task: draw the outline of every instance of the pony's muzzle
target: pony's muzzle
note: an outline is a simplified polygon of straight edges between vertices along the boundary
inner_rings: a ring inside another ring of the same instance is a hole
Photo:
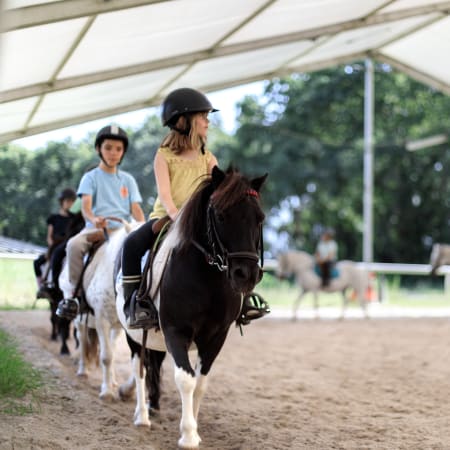
[[[261,280],[263,273],[260,267],[256,264],[249,265],[247,264],[237,264],[232,266],[229,271],[229,275],[231,283],[233,287],[236,291],[241,292],[247,293],[251,292],[256,284]]]

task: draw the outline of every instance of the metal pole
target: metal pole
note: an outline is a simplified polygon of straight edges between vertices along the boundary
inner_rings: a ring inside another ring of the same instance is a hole
[[[374,71],[372,59],[367,58],[365,62],[365,82],[364,86],[365,90],[364,97],[364,178],[363,183],[364,187],[363,200],[363,219],[364,223],[363,234],[363,262],[373,262],[373,128],[374,106]]]

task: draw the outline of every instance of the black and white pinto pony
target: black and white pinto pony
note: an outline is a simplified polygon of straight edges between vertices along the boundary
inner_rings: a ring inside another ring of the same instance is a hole
[[[119,398],[114,368],[114,356],[118,339],[123,333],[123,329],[118,319],[115,306],[115,292],[114,271],[115,261],[129,232],[142,224],[135,222],[130,224],[124,221],[124,225],[116,231],[110,233],[108,238],[97,250],[85,271],[83,279],[83,287],[87,303],[92,312],[78,315],[74,322],[79,337],[80,347],[77,375],[82,377],[89,375],[89,367],[100,362],[102,370],[102,382],[99,397],[105,400],[115,400]],[[64,298],[72,296],[72,288],[68,281],[68,268],[66,263],[59,278],[59,283],[64,293]]]
[[[197,430],[197,420],[201,400],[205,392],[209,372],[226,339],[230,326],[238,318],[244,294],[251,292],[263,275],[259,263],[259,256],[261,251],[263,214],[260,206],[259,191],[267,175],[250,180],[235,170],[222,171],[215,166],[211,177],[205,180],[182,209],[156,255],[152,273],[151,293],[160,314],[160,330],[125,330],[132,355],[134,374],[119,390],[124,397],[131,395],[136,387],[137,401],[134,417],[134,425],[150,426],[149,408],[159,408],[159,389],[160,367],[166,351],[172,356],[174,364],[174,377],[181,398],[182,412],[178,445],[182,448],[197,448],[201,440]],[[122,324],[126,329],[126,323],[123,311],[124,298],[119,276],[117,284],[117,312]],[[190,365],[189,350],[194,350],[195,366]],[[145,396],[146,379],[150,403],[148,407]],[[147,348],[142,352],[143,341]]]
[[[337,262],[336,267],[338,274],[336,278],[331,278],[328,286],[322,288],[322,282],[321,277],[315,272],[315,260],[313,256],[303,251],[288,251],[279,255],[276,273],[279,278],[288,278],[293,275],[299,287],[300,291],[298,296],[295,300],[293,306],[293,320],[297,319],[297,311],[303,298],[307,293],[311,292],[314,297],[314,306],[316,317],[319,317],[319,292],[342,292],[342,303],[341,318],[344,318],[349,299],[346,294],[347,288],[352,288],[356,294],[356,297],[366,318],[368,317],[367,304],[366,296],[370,285],[370,279],[368,271],[358,266],[357,263],[350,261],[341,261]]]

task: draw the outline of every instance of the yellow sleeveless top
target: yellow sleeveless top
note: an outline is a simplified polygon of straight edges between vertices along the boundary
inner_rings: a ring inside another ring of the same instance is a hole
[[[205,149],[205,154],[199,153],[197,159],[193,160],[182,159],[179,155],[174,154],[168,147],[162,147],[157,150],[164,158],[168,165],[172,199],[175,205],[179,209],[189,199],[200,183],[204,180],[205,176],[208,172],[208,166],[212,158],[212,153]],[[158,197],[155,202],[153,209],[149,217],[151,219],[165,217],[167,213],[158,195]]]

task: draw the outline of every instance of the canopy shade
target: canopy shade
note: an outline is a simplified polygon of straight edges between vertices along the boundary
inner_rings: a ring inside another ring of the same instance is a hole
[[[408,0],[152,0],[52,0],[3,0],[0,42],[0,143],[59,128],[159,104],[166,94],[177,87],[190,86],[207,92],[292,73],[312,71],[364,58],[368,56],[389,64],[417,79],[447,93],[450,89],[450,40],[450,1]]]

